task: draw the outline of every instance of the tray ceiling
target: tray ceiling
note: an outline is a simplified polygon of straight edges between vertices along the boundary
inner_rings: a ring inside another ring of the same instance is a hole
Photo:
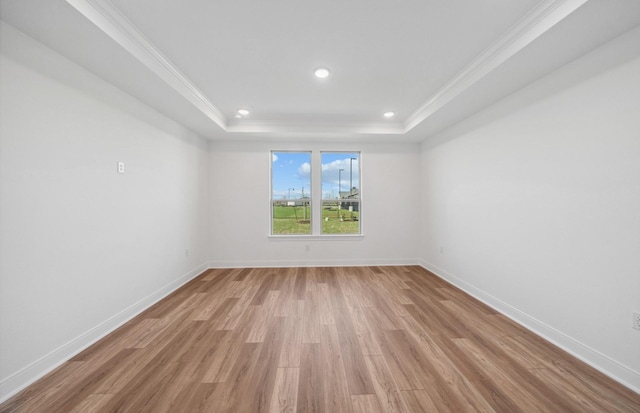
[[[633,0],[482,0],[416,0],[397,2],[363,0],[312,2],[293,0],[262,1],[256,0],[224,1],[114,0],[2,0],[0,11],[2,19],[142,101],[207,138],[216,140],[259,139],[264,136],[286,139],[342,139],[384,141],[421,141],[609,40],[640,24],[640,2]],[[312,74],[317,67],[327,67],[331,74],[323,80]],[[249,110],[249,115],[237,115],[240,108]],[[383,113],[393,111],[393,117],[383,117]]]

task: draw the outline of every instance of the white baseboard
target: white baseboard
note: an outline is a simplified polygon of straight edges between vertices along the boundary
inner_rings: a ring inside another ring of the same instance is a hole
[[[640,393],[640,373],[621,364],[607,356],[533,317],[525,313],[484,291],[470,284],[450,273],[425,260],[420,260],[420,265],[437,276],[459,288],[529,330],[564,350],[608,376],[637,393]]]
[[[146,297],[77,337],[8,377],[0,381],[0,404],[39,379],[82,351],[104,337],[177,289],[188,282],[207,269],[207,264],[202,264]]]
[[[330,260],[258,260],[254,261],[250,260],[236,261],[209,261],[209,268],[214,268],[218,269],[225,268],[275,268],[298,267],[337,267],[360,266],[393,266],[416,265],[420,265],[420,260],[407,258],[405,259],[374,259]]]

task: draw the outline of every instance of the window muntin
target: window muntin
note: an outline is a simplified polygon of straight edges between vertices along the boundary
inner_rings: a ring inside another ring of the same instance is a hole
[[[321,234],[361,234],[361,228],[360,213],[361,209],[360,178],[360,152],[321,152],[322,214]]]
[[[295,235],[312,233],[311,220],[311,193],[311,152],[275,151],[271,151],[271,235]]]

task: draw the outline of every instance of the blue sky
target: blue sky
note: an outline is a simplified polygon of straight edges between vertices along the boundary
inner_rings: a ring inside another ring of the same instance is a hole
[[[272,157],[272,181],[273,199],[285,199],[290,195],[292,199],[300,198],[304,187],[304,195],[309,196],[311,189],[311,152],[273,152]],[[359,188],[359,153],[322,153],[322,188],[323,198],[328,199],[338,198],[339,183],[343,192],[349,190],[350,177],[354,187]],[[321,172],[313,170],[313,174]],[[356,158],[351,162],[349,158]]]

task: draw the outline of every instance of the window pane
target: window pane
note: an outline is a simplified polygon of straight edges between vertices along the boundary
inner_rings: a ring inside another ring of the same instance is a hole
[[[360,224],[359,220],[360,214],[360,201],[322,201],[322,234],[360,234]]]
[[[360,234],[360,153],[348,153],[325,152],[321,154],[322,164],[322,234]]]
[[[272,233],[275,235],[286,234],[311,234],[311,227],[310,223],[311,217],[311,208],[308,201],[298,200],[286,203],[280,202],[274,202],[273,207]]]
[[[311,152],[272,152],[272,193],[271,197],[272,203],[272,234],[311,234],[311,221],[311,170]]]

